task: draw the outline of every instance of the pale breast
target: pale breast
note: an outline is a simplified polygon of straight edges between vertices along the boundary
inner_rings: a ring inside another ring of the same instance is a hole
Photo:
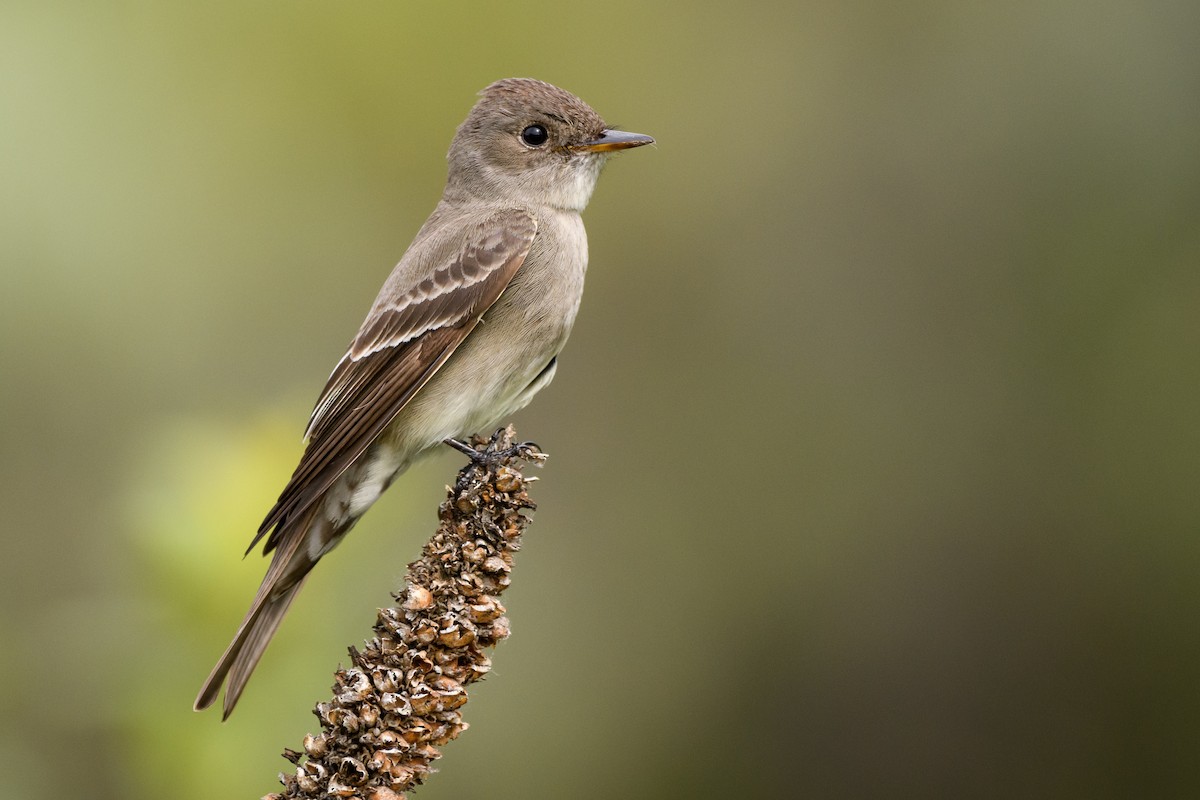
[[[571,331],[582,297],[587,261],[587,239],[579,214],[541,208],[537,210],[538,230],[528,255],[504,293],[448,361],[390,425],[386,436],[410,452],[434,446],[446,437],[488,432],[531,399],[530,387],[562,349]]]

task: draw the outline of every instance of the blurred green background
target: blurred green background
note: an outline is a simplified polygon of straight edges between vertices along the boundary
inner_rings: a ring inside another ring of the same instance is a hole
[[[0,587],[0,758],[7,797],[256,797],[274,788],[280,752],[316,726],[310,711],[433,525],[433,511],[461,459],[448,451],[411,470],[313,577],[229,723],[190,710],[194,694],[242,616],[266,563],[240,554],[295,463],[310,406],[383,280],[440,194],[448,140],[483,86],[502,76],[538,76],[582,95],[609,120],[660,142],[612,162],[586,215],[593,261],[584,308],[554,385],[514,422],[552,455],[534,495],[541,505],[506,600],[515,630],[465,712],[472,729],[451,746],[421,798],[977,797],[1200,797],[1200,73],[1200,4],[1189,2],[834,2],[545,4],[8,2],[0,10],[0,501],[4,513]]]

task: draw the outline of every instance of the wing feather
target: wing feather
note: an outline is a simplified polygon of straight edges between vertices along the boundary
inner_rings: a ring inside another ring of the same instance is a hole
[[[509,210],[492,215],[466,233],[463,246],[443,265],[387,303],[378,301],[345,355],[331,375],[315,407],[307,432],[308,444],[296,470],[259,529],[249,548],[274,528],[263,552],[270,552],[287,520],[305,512],[357,459],[451,355],[505,290],[527,255],[536,232],[536,220],[525,211]]]

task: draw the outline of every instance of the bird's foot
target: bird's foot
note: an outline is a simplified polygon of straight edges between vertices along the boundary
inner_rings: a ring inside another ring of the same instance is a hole
[[[545,460],[546,456],[534,442],[524,442],[511,444],[511,431],[507,429],[500,429],[489,440],[485,441],[476,436],[471,443],[452,438],[445,439],[444,443],[468,456],[472,462],[482,467],[489,468],[514,459],[519,459],[535,463],[539,463]]]

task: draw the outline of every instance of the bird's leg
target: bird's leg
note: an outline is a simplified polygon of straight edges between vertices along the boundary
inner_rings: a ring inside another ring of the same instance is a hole
[[[470,444],[451,437],[443,440],[443,443],[461,452],[469,457],[474,461],[478,461],[481,457],[482,453],[474,448]]]

